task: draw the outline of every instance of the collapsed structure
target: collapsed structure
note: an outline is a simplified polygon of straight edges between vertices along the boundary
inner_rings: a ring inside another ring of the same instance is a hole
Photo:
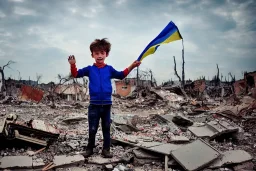
[[[28,169],[59,170],[66,167],[75,170],[113,170],[117,171],[128,170],[186,170],[190,171],[205,170],[255,170],[256,158],[256,133],[255,129],[256,117],[255,82],[251,80],[252,73],[248,73],[243,82],[239,81],[232,84],[222,84],[218,86],[211,85],[204,80],[199,80],[188,83],[183,88],[173,85],[167,85],[152,88],[152,84],[145,82],[145,86],[138,87],[131,81],[116,82],[116,91],[113,97],[113,103],[111,131],[113,158],[107,159],[100,157],[103,137],[100,130],[96,136],[97,144],[93,156],[86,159],[81,155],[84,148],[87,144],[88,134],[88,122],[86,114],[89,100],[72,102],[61,100],[62,96],[54,95],[56,109],[49,108],[49,94],[37,88],[22,85],[20,93],[3,99],[0,106],[0,128],[1,146],[0,169]],[[69,97],[61,95],[66,99],[76,99],[76,93]],[[237,91],[237,87],[241,87],[241,91]]]

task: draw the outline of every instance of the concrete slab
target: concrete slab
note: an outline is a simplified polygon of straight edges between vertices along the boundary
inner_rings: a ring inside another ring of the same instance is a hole
[[[215,160],[220,156],[220,153],[212,147],[204,142],[203,140],[199,139],[193,142],[182,146],[182,148],[178,148],[178,149],[171,152],[172,157],[186,170],[190,171],[194,171],[199,170],[203,168]]]
[[[197,126],[192,126],[188,128],[193,134],[200,138],[205,137],[215,138],[217,136],[227,133],[237,132],[239,129],[239,127],[238,126],[234,126],[229,123],[225,121],[218,121],[220,122],[214,121],[212,121],[203,126],[195,127]]]
[[[230,151],[227,151],[223,153],[221,158],[217,159],[210,167],[211,168],[217,168],[221,167],[225,165],[232,164],[236,164],[241,163],[252,160],[253,159],[251,155],[245,151],[243,150],[234,150]]]
[[[33,159],[32,163],[33,169],[42,168],[46,165],[45,164],[42,158],[36,158],[38,159]]]
[[[178,142],[176,143],[181,142],[189,142],[189,139],[187,137],[183,136],[172,136],[170,142]]]
[[[58,168],[54,170],[59,171],[68,171],[66,170],[71,171],[88,171],[88,168],[74,167],[70,167],[66,168]]]
[[[100,156],[95,156],[93,157],[89,157],[88,159],[88,163],[91,164],[99,164],[101,165],[106,164],[117,163],[121,161],[121,159],[115,157],[111,158],[104,158]]]
[[[157,146],[164,144],[160,142],[141,142],[135,145],[137,146],[146,147],[147,148]]]
[[[141,149],[137,150],[133,150],[133,152],[137,158],[142,159],[159,159],[161,158],[155,155],[150,153],[143,150],[139,150]]]
[[[166,121],[171,122],[172,122],[172,120],[174,116],[175,115],[167,114],[166,115],[162,115],[160,116],[166,120]]]
[[[168,144],[163,144],[158,146],[150,147],[149,150],[159,153],[167,155],[170,155],[172,151],[173,151],[183,146],[183,144],[174,144],[166,143]]]
[[[212,129],[214,130],[212,131],[219,132],[223,132],[227,129],[218,123],[218,122],[215,121],[211,121],[207,123],[207,124],[211,130]]]
[[[32,157],[24,156],[7,156],[0,159],[0,169],[31,169],[32,167]]]
[[[72,164],[83,163],[85,159],[82,155],[78,155],[70,156],[63,155],[59,156],[54,156],[54,160],[53,161],[56,167],[70,165]]]
[[[220,124],[227,129],[232,130],[237,130],[238,132],[239,128],[239,127],[235,125],[233,125],[230,123],[226,121],[221,121],[223,120],[219,121],[219,125]]]
[[[188,128],[190,132],[191,132],[196,136],[200,138],[209,137],[215,136],[213,135],[217,132],[215,132],[207,127],[208,126],[203,126],[195,127],[197,126],[192,126]]]

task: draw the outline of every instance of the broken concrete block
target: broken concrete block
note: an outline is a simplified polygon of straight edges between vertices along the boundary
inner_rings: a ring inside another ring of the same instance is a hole
[[[201,169],[205,167],[220,156],[220,153],[212,147],[204,142],[203,140],[199,139],[191,143],[184,145],[180,148],[171,152],[172,157],[185,169],[189,171],[193,171]]]
[[[135,145],[138,145],[136,146],[146,147],[149,148],[147,147],[152,147],[161,145],[164,143],[156,142],[141,142]]]
[[[150,149],[152,151],[163,154],[168,155],[170,155],[172,151],[173,151],[183,146],[182,144],[174,144],[166,143],[168,144],[163,144],[158,146],[154,146],[147,149]]]
[[[113,165],[112,164],[109,164],[105,165],[105,166],[108,171],[112,171],[113,169]]]
[[[42,158],[36,158],[38,159],[33,159],[32,163],[33,169],[35,169],[40,168],[45,166],[45,164]]]
[[[174,116],[172,120],[172,122],[173,122],[178,125],[184,127],[192,126],[193,124],[193,122],[187,118],[183,116]]]
[[[0,159],[0,169],[31,169],[32,167],[32,157],[24,156],[7,156]]]
[[[200,138],[209,137],[210,137],[214,136],[216,132],[211,129],[208,128],[208,126],[198,126],[200,127],[194,126],[192,126],[187,129],[194,134],[196,136]]]
[[[245,151],[243,150],[233,150],[231,151],[227,151],[222,154],[222,157],[221,157],[214,162],[210,167],[211,168],[217,168],[230,164],[236,164],[241,163],[252,160],[253,159],[251,155]]]
[[[74,164],[83,163],[85,159],[82,155],[78,155],[70,156],[63,155],[59,156],[54,156],[54,160],[53,161],[56,167],[69,165]]]
[[[160,159],[160,157],[145,151],[140,149],[136,150],[133,150],[133,152],[138,159]]]
[[[178,142],[176,143],[181,142],[189,142],[189,139],[187,137],[183,136],[172,136],[170,142]]]
[[[211,121],[206,124],[209,126],[210,126],[210,128],[214,129],[215,132],[223,132],[227,129],[218,123],[219,122],[213,121]]]
[[[32,156],[36,153],[33,151],[27,151],[27,154],[30,156]]]
[[[121,161],[121,159],[115,157],[111,158],[104,158],[100,156],[95,156],[93,157],[89,157],[88,162],[90,164],[101,164],[99,165],[106,164],[117,163]]]

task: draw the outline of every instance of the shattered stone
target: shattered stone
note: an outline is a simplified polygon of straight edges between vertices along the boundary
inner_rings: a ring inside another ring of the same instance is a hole
[[[112,164],[109,164],[105,165],[105,166],[108,171],[112,171],[113,169],[113,165]]]
[[[33,151],[27,151],[27,154],[30,156],[32,156],[36,153]]]
[[[32,167],[32,157],[24,156],[7,156],[0,159],[0,169],[31,169]]]
[[[33,159],[32,165],[33,167],[33,169],[40,168],[44,166],[45,166],[45,164],[42,158],[36,158],[38,159]]]
[[[67,143],[72,149],[76,149],[79,145],[79,142],[74,140],[72,141],[71,141]]]

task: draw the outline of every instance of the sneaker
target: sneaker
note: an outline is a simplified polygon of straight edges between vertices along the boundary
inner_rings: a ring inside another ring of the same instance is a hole
[[[110,149],[103,149],[102,152],[102,156],[105,158],[112,158],[113,156],[113,155],[110,151]]]
[[[93,153],[93,149],[86,149],[85,153],[81,154],[86,158],[90,157]]]

